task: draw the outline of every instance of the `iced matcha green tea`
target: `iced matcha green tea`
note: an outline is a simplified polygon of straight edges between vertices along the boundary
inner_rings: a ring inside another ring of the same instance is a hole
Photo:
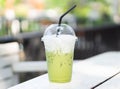
[[[72,75],[72,67],[73,63],[74,51],[75,42],[77,38],[75,35],[75,34],[73,30],[70,26],[64,24],[63,23],[59,29],[61,30],[59,34],[57,36],[56,34],[56,30],[58,25],[57,24],[53,24],[55,25],[52,25],[46,30],[42,39],[44,43],[45,47],[46,57],[47,61],[48,69],[49,80],[52,82],[70,82]]]
[[[67,11],[60,17],[59,22],[58,24],[53,24],[51,25],[45,30],[44,35],[42,38],[43,43],[44,41],[46,55],[48,70],[49,80],[52,82],[59,82],[61,83],[66,82],[70,82],[72,75],[72,67],[73,63],[74,51],[75,42],[77,38],[75,35],[74,31],[73,30],[70,26],[65,24],[61,24],[62,18],[66,15],[77,6],[75,5],[72,7]]]
[[[48,69],[50,80],[54,82],[66,82],[70,81],[71,77],[71,73],[72,71],[71,68],[72,70],[72,65],[73,53],[69,53],[57,52],[59,53],[53,52],[48,52],[46,53],[48,64]]]

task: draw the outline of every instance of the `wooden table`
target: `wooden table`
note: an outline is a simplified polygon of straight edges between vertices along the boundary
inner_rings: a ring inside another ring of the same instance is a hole
[[[25,82],[17,85],[10,88],[8,89],[90,89],[97,84],[118,72],[119,70],[120,72],[120,52],[106,52],[93,57],[89,58],[85,60],[81,60],[77,62],[74,62],[73,67],[73,72],[72,81],[68,83],[53,83],[49,82],[48,78],[48,74],[45,74],[41,76],[35,78]],[[120,89],[120,74],[119,74],[117,75],[108,81],[107,81],[101,85],[94,89]]]

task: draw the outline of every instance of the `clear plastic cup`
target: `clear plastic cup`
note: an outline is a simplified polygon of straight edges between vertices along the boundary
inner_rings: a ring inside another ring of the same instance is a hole
[[[44,41],[45,49],[46,57],[47,61],[48,71],[49,80],[52,82],[62,82],[60,83],[66,82],[70,82],[72,75],[72,69],[74,53],[74,48],[77,37],[75,35],[74,31],[70,26],[65,24],[61,24],[59,27],[58,24],[54,24],[52,25],[51,25],[46,29],[42,38],[43,43]]]

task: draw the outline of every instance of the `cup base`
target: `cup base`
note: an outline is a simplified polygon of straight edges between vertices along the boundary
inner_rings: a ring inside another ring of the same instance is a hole
[[[66,83],[71,81],[71,79],[63,80],[55,80],[49,79],[50,82],[59,83]]]

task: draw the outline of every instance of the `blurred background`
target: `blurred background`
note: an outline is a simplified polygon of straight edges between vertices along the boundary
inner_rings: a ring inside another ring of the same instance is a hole
[[[58,23],[59,17],[67,10],[71,7],[76,4],[77,6],[71,13],[64,17],[63,22],[73,27],[78,38],[75,49],[75,54],[74,59],[77,60],[83,60],[89,57],[108,51],[119,51],[120,49],[120,0],[0,0],[0,43],[3,44],[3,43],[18,42],[20,50],[20,61],[36,61],[45,60],[45,56],[44,47],[43,43],[41,42],[41,38],[45,29],[51,24]],[[37,76],[44,73],[37,73],[33,72],[35,73],[22,73],[21,76],[21,82],[22,82]]]
[[[58,0],[59,1],[53,0],[12,0],[0,0],[0,35],[12,35],[23,32],[39,31],[43,31],[45,27],[49,24],[58,22],[59,16],[65,12],[69,8],[75,4],[77,4],[77,8],[71,12],[72,13],[64,18],[64,22],[68,23],[69,24],[75,28],[82,27],[86,27],[101,26],[107,24],[119,23],[120,18],[119,17],[120,12],[119,8],[119,0],[78,0],[66,0],[62,1]],[[17,30],[14,30],[15,29]]]

